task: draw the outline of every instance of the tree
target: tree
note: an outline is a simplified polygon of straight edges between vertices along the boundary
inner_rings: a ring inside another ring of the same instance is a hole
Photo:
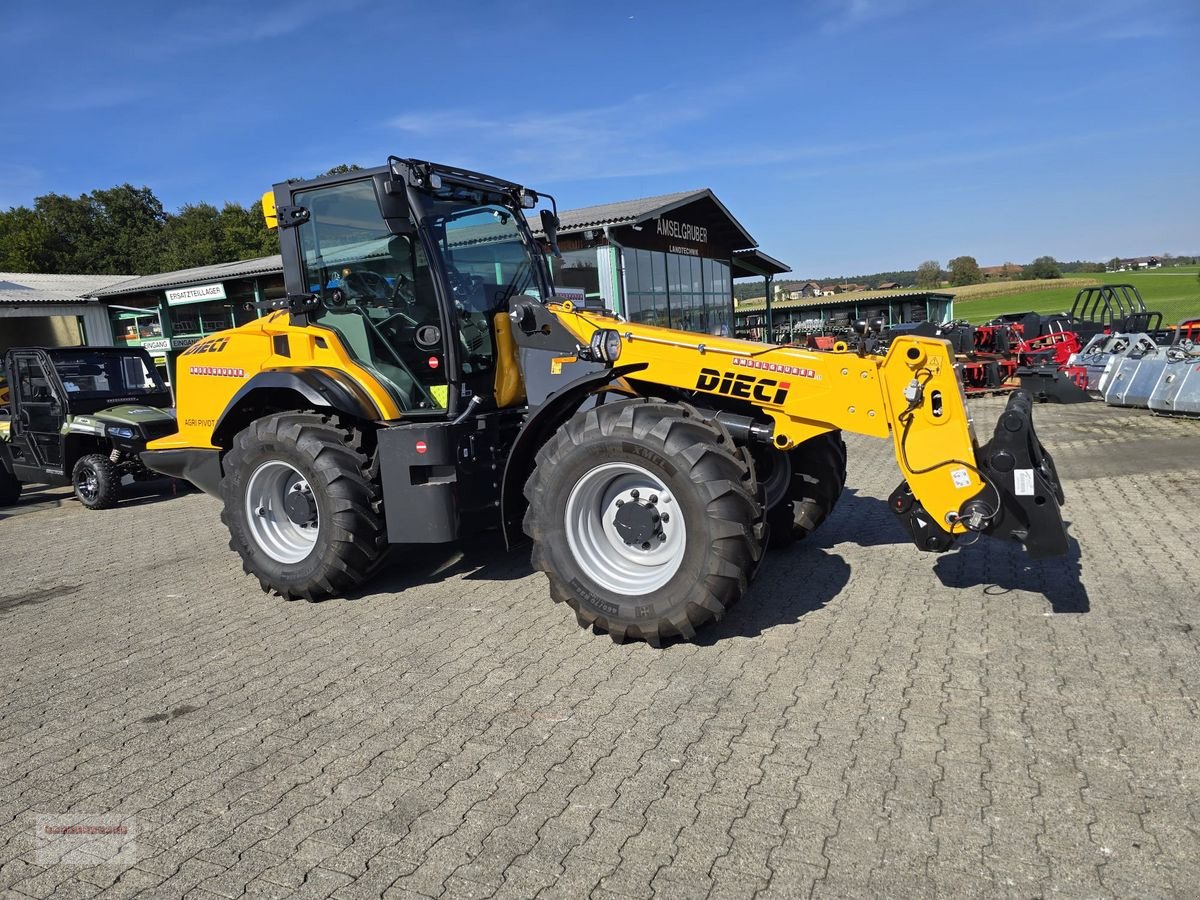
[[[916,271],[916,285],[919,287],[935,287],[941,284],[942,274],[940,265],[937,261],[929,260],[920,264]]]
[[[1041,256],[1025,267],[1023,275],[1027,279],[1053,279],[1062,277],[1062,273],[1056,260],[1051,256]]]
[[[274,232],[267,229],[263,218],[261,201],[256,201],[248,210],[237,203],[227,202],[219,213],[218,222],[221,235],[221,259],[228,261],[249,259],[278,253],[278,238]]]
[[[0,271],[39,273],[52,272],[49,248],[52,240],[52,234],[48,225],[35,211],[26,207],[19,207],[0,212]]]
[[[222,233],[219,213],[215,206],[205,203],[184,205],[176,215],[169,217],[164,230],[164,245],[159,261],[160,270],[166,271],[214,264],[225,261],[222,255]]]
[[[949,261],[948,265],[950,276],[951,284],[955,286],[961,286],[979,283],[982,279],[982,274],[979,266],[975,258],[971,256],[960,256]]]
[[[91,195],[95,226],[94,269],[84,270],[104,274],[146,274],[156,271],[163,230],[167,217],[162,205],[149,187],[136,188],[127,183],[107,190],[92,191]]]

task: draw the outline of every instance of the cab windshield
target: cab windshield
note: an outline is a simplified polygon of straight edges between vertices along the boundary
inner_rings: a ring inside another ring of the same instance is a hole
[[[428,205],[424,224],[431,232],[441,255],[455,304],[460,313],[489,314],[506,309],[515,296],[527,296],[543,300],[532,257],[518,227],[518,215],[505,206],[487,204],[479,205],[450,201],[438,201]]]
[[[53,365],[65,389],[70,395],[90,399],[98,399],[108,396],[144,395],[166,392],[166,388],[154,367],[150,366],[140,356],[108,353],[93,349],[81,349],[77,351],[57,352],[52,356]]]

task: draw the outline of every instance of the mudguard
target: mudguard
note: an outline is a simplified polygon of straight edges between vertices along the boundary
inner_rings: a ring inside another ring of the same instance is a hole
[[[260,371],[236,392],[217,421],[213,433],[215,437],[223,434],[223,427],[234,412],[255,392],[282,389],[297,392],[317,408],[324,407],[368,421],[375,421],[381,419],[381,413],[366,391],[345,373],[334,369],[318,367],[290,367]]]

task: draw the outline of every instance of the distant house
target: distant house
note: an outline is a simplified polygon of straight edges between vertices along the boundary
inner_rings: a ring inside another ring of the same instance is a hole
[[[823,296],[822,290],[819,284],[810,281],[805,283],[798,289],[791,292],[794,299],[805,298],[810,298]]]
[[[837,293],[849,293],[862,291],[868,289],[867,285],[856,283],[844,283],[836,286],[837,290]]]
[[[1108,271],[1122,271],[1142,269],[1161,268],[1162,264],[1158,257],[1148,256],[1135,258],[1121,259],[1118,260],[1118,266],[1114,269],[1111,267],[1106,267]]]
[[[1023,273],[1023,266],[1012,262],[1008,262],[999,266],[993,266],[981,267],[980,271],[985,281],[989,281],[1016,278],[1020,278]]]
[[[897,290],[902,286],[897,282],[884,282],[878,285],[877,290]]]
[[[836,285],[828,285],[821,287],[821,296],[832,296],[839,292]]]

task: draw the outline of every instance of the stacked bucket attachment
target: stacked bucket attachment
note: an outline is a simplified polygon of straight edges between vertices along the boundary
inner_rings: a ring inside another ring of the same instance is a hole
[[[1200,416],[1200,320],[1190,320],[1173,331],[1169,343],[1162,343],[1149,333],[1121,333],[1095,336],[1070,363],[1080,372],[1082,384],[1090,395],[1102,398],[1110,406],[1144,408],[1161,415]]]

